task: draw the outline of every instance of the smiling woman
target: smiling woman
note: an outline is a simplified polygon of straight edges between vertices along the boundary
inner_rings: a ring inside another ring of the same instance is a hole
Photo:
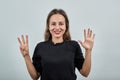
[[[22,34],[21,40],[19,37],[18,40],[20,44],[20,50],[25,60],[28,71],[30,75],[33,80],[37,80],[41,75],[41,80],[76,80],[75,68],[77,68],[83,76],[87,77],[89,75],[91,67],[91,54],[94,42],[94,40],[95,34],[92,34],[92,30],[88,29],[87,33],[86,35],[86,30],[84,30],[84,38],[85,38],[84,42],[83,42],[79,40],[79,42],[85,50],[85,57],[84,59],[83,54],[81,48],[78,43],[78,42],[71,40],[71,38],[69,30],[69,21],[67,16],[64,10],[60,9],[53,9],[49,14],[47,18],[46,24],[45,37],[45,41],[38,43],[35,49],[34,54],[32,60],[30,59],[29,52],[28,40],[28,36],[26,36],[26,42],[23,35]],[[32,61],[33,59],[33,63]]]
[[[64,34],[63,35],[63,39],[66,40],[71,40],[71,38],[69,30],[69,21],[66,13],[64,13],[66,12],[61,9],[57,10],[58,9],[53,9],[49,14],[47,18],[46,25],[45,38],[46,41],[52,39],[52,36],[49,29],[51,25],[52,28],[52,25],[56,26],[55,25],[59,27],[60,26],[65,28],[66,29]],[[53,18],[53,19],[52,20],[52,18]],[[53,24],[53,23],[54,23],[55,24]]]
[[[52,15],[50,19],[49,28],[50,33],[52,36],[52,40],[56,39],[55,38],[60,40],[61,38],[61,40],[64,38],[62,38],[66,30],[65,20],[64,16],[63,16],[59,14],[54,14],[56,15]]]

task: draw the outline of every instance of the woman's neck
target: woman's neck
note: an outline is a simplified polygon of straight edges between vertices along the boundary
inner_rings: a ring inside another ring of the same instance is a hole
[[[63,42],[63,38],[62,37],[60,38],[52,38],[52,41],[54,44]]]

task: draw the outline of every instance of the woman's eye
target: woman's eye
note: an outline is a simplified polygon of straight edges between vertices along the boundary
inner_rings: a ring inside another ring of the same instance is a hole
[[[55,24],[57,23],[52,23],[53,26],[57,25]]]
[[[61,26],[65,24],[61,22],[58,24],[61,25]]]

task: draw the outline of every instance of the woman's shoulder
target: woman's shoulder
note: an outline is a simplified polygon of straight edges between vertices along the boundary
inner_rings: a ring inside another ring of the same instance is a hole
[[[75,44],[79,42],[75,40],[66,40],[66,42],[71,43],[75,43]]]
[[[47,45],[49,41],[40,41],[42,42],[38,42],[36,46],[44,46],[46,43]]]
[[[65,42],[71,45],[77,46],[79,44],[78,41],[74,40],[69,40]]]

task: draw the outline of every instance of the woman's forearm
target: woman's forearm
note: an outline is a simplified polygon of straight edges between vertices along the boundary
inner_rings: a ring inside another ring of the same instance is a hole
[[[37,80],[38,79],[40,74],[38,74],[33,64],[32,63],[31,59],[29,55],[25,55],[24,57],[27,68],[28,71],[30,75],[33,80]]]
[[[89,75],[91,68],[91,52],[93,51],[89,50],[86,50],[85,53],[85,60],[83,64],[82,69],[80,71],[81,74],[86,77]]]

